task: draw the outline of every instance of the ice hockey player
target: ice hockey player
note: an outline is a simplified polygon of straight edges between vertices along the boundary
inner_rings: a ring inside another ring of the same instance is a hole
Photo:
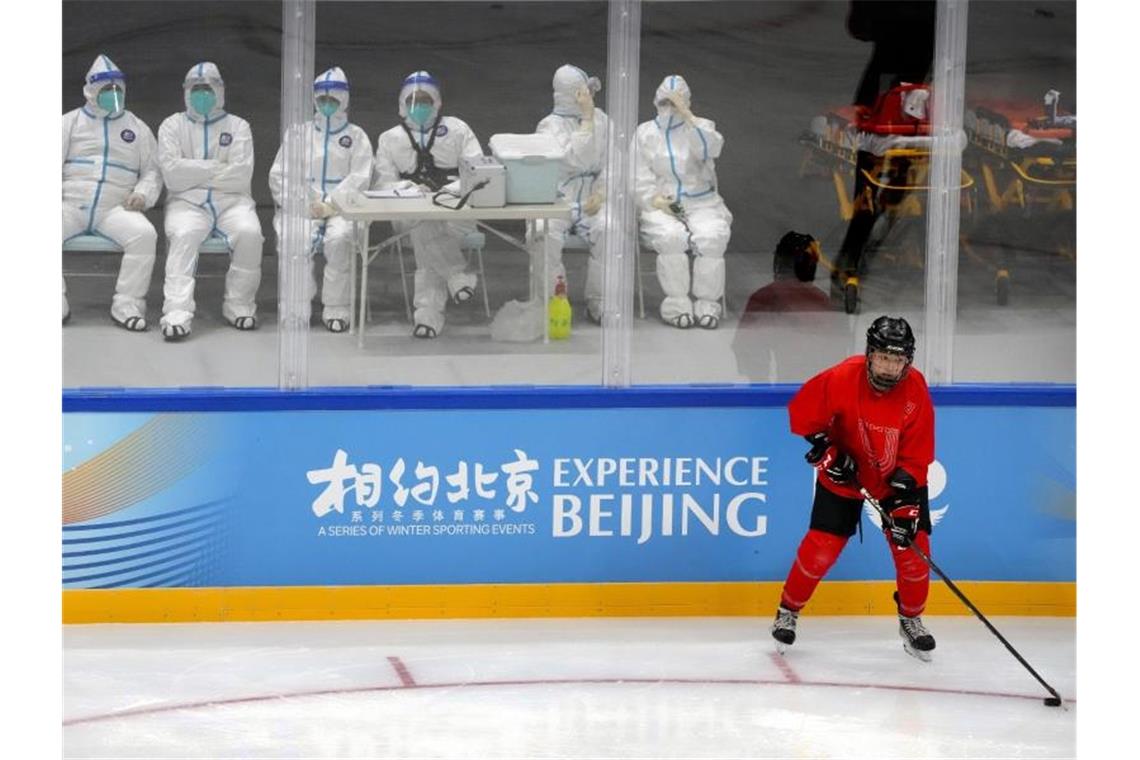
[[[789,403],[791,432],[805,437],[811,447],[804,459],[818,470],[809,530],[800,545],[782,591],[780,603],[771,632],[781,653],[795,641],[797,617],[860,524],[863,502],[860,486],[878,500],[894,526],[884,530],[896,569],[899,632],[907,652],[927,662],[936,642],[921,620],[929,590],[929,568],[919,555],[908,548],[912,542],[929,555],[931,526],[927,490],[927,469],[934,459],[934,412],[924,376],[912,366],[916,339],[906,319],[881,316],[867,329],[865,354],[851,357],[808,380]]]

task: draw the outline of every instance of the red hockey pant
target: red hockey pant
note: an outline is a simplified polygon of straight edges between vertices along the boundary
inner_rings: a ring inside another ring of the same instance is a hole
[[[802,609],[810,599],[817,586],[838,558],[848,539],[811,528],[802,541],[782,590],[781,603],[785,608],[795,611]],[[913,550],[897,547],[887,538],[887,543],[895,565],[900,613],[910,617],[920,615],[924,611],[929,589],[929,567]],[[919,530],[914,540],[915,545],[930,557],[929,534]]]

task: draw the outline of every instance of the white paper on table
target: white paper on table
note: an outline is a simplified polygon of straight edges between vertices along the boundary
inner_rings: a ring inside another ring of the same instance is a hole
[[[424,197],[423,191],[417,187],[411,188],[401,188],[378,190],[365,190],[364,195],[369,198],[378,199],[407,198],[420,198]]]

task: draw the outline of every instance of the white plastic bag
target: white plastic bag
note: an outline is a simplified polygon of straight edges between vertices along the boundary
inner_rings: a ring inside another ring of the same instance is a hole
[[[504,304],[494,316],[491,326],[491,336],[493,340],[503,342],[533,342],[543,336],[543,322],[547,312],[539,302],[511,300]]]

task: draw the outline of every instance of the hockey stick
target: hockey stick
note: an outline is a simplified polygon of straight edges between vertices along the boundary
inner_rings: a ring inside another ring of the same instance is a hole
[[[927,554],[912,542],[909,546],[946,584],[950,589],[1001,642],[1007,649],[1028,671],[1052,696],[1044,699],[1044,704],[1055,707],[1062,705],[1062,699],[1058,692],[1045,681],[965,595],[941,570]],[[883,525],[889,529],[893,529],[895,523],[872,495],[865,488],[859,487],[863,497],[878,513]]]

